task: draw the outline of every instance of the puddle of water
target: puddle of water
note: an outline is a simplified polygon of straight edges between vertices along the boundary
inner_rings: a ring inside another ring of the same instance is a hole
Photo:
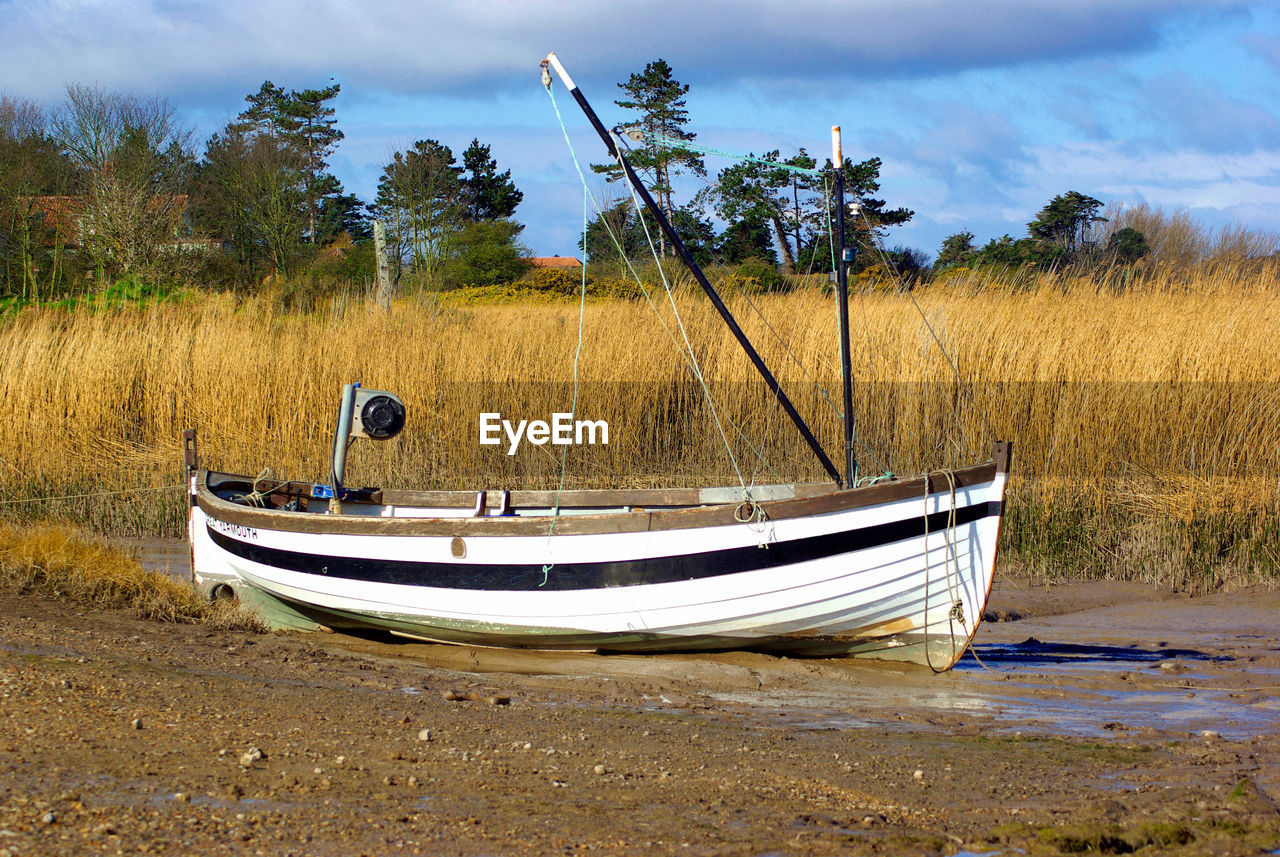
[[[186,538],[162,538],[147,537],[143,538],[111,538],[111,543],[132,553],[144,569],[158,572],[182,580],[189,580],[191,575],[191,565],[190,546]]]
[[[990,643],[972,646],[972,651],[976,658],[967,654],[955,667],[961,671],[981,669],[983,664],[992,667],[1006,665],[1013,667],[1040,665],[1071,665],[1076,667],[1109,670],[1120,664],[1157,664],[1175,659],[1216,662],[1231,660],[1226,656],[1217,656],[1191,649],[1170,648],[1148,649],[1135,646],[1118,646],[1060,643],[1046,643],[1032,637],[1018,643]]]

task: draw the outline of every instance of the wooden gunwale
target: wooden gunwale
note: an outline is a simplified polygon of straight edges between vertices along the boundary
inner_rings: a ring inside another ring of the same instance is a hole
[[[202,471],[196,481],[196,503],[211,518],[239,526],[296,533],[404,536],[545,536],[550,516],[430,517],[378,517],[359,515],[334,515],[247,507],[220,498],[207,487],[210,471]],[[941,473],[850,489],[837,489],[830,485],[820,494],[758,503],[770,521],[814,516],[924,496],[927,481],[929,494],[991,482],[1001,470],[998,462],[992,461],[951,471],[951,482]],[[562,516],[556,519],[556,535],[608,534],[735,525],[738,502],[677,509],[664,509]],[[654,491],[579,490],[565,493],[560,506],[625,506],[664,505],[654,501]],[[413,505],[404,499],[475,499],[478,492],[388,492],[387,499],[395,497],[401,505]],[[555,492],[511,492],[511,502],[514,507],[550,505]],[[696,504],[698,490],[656,491],[667,503],[679,496]]]

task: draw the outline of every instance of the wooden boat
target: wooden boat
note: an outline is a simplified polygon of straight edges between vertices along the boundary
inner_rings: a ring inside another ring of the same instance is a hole
[[[555,492],[365,492],[344,502],[342,514],[330,516],[311,483],[261,481],[203,470],[194,474],[191,532],[197,578],[206,588],[251,586],[312,621],[336,628],[378,628],[418,639],[474,645],[610,651],[666,651],[746,648],[809,655],[853,654],[951,667],[977,630],[991,586],[1007,468],[1007,445],[999,445],[992,463],[845,491],[823,483],[756,488],[754,506],[735,500],[739,488],[563,492],[555,534],[547,535]],[[244,504],[255,490],[266,498],[262,507]]]
[[[997,442],[990,462],[854,488],[851,423],[846,425],[846,473],[833,466],[695,263],[691,269],[828,472],[833,481],[743,488],[606,491],[349,491],[340,485],[348,434],[381,393],[345,390],[335,441],[332,485],[265,480],[198,469],[194,432],[188,432],[187,457],[192,503],[189,523],[195,578],[213,596],[237,593],[279,625],[383,630],[410,638],[468,645],[632,652],[749,649],[804,655],[849,655],[918,662],[942,671],[957,662],[979,626],[993,578],[1009,458],[1009,444]],[[631,178],[635,175],[553,54],[543,65],[555,68]],[[679,253],[689,255],[638,179],[633,181]],[[846,413],[850,413],[847,348],[843,348]],[[847,330],[843,265],[840,278],[842,329]]]

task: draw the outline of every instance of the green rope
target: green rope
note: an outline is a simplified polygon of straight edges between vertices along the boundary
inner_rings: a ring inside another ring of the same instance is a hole
[[[642,140],[651,144],[674,148],[736,160],[749,162],[792,172],[814,178],[822,177],[823,172],[819,170],[804,168],[784,163],[757,158],[752,155],[745,155],[721,150],[684,140],[654,133],[640,131]]]

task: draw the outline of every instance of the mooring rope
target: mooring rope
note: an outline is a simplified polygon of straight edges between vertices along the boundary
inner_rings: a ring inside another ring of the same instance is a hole
[[[943,563],[946,574],[948,602],[948,627],[951,649],[951,661],[941,669],[934,666],[929,643],[929,608],[932,565],[929,556],[928,538],[929,534],[929,504],[932,473],[924,475],[924,531],[925,589],[923,630],[926,663],[933,672],[938,673],[946,671],[957,659],[954,627],[957,619],[964,628],[966,622],[963,612],[963,601],[957,598],[955,587],[960,578],[959,560],[953,537],[957,514],[955,498],[956,485],[954,475],[951,471],[945,469],[942,473],[949,483],[950,505],[946,524],[943,531],[944,543]],[[955,581],[951,578],[954,563]]]
[[[114,496],[131,493],[185,489],[189,488],[186,484],[161,486],[145,487],[68,495],[39,497],[19,499],[0,500],[0,505],[15,505],[27,503],[48,502],[108,496]]]

